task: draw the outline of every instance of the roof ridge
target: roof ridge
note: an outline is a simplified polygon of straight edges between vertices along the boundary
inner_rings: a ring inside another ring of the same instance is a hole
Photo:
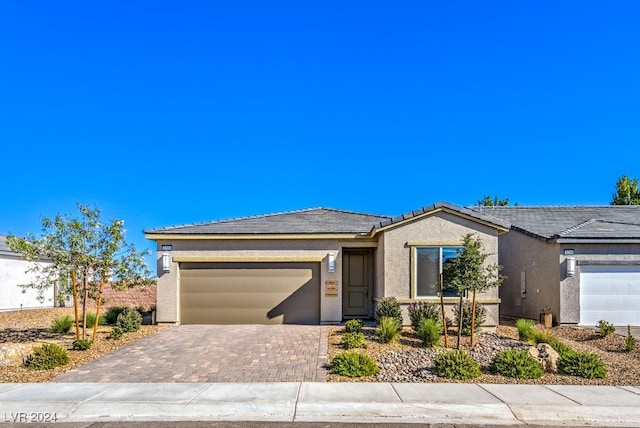
[[[568,228],[558,233],[559,236],[563,236],[573,232],[587,226],[588,225],[593,223],[597,220],[595,219],[590,219],[574,226]]]
[[[323,210],[343,213],[361,215],[389,218],[391,217],[387,215],[379,215],[339,209],[323,207],[313,207],[309,208],[286,211],[275,212],[263,214],[253,215],[234,217],[216,220],[191,223],[187,223],[171,226],[167,226],[159,228],[149,229],[144,232],[154,232],[173,229],[196,226],[212,225],[244,220],[259,219],[281,215],[303,213],[318,210]]]

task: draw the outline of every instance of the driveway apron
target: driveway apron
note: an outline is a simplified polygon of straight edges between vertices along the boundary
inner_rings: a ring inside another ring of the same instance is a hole
[[[55,382],[251,382],[322,382],[326,381],[327,349],[327,326],[287,325],[185,325],[171,327],[121,348],[75,369],[71,370],[56,378]]]

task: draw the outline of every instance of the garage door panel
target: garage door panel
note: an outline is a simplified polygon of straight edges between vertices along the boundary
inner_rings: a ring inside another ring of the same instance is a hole
[[[181,286],[180,297],[181,323],[186,324],[293,323],[298,324],[319,324],[320,285],[319,280],[319,264],[307,263],[221,263],[196,264],[181,265]]]
[[[586,266],[581,268],[580,281],[580,323],[584,325],[594,325],[600,320],[605,320],[616,325],[640,325],[640,266]]]

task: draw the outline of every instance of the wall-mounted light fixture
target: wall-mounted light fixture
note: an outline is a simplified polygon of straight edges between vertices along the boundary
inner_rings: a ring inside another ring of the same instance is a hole
[[[567,277],[574,277],[575,273],[576,263],[576,259],[573,257],[568,257],[566,260],[566,273]]]
[[[163,272],[170,272],[170,268],[171,262],[170,256],[168,252],[164,252],[162,255],[162,268]]]
[[[328,272],[335,272],[335,268],[336,254],[334,253],[328,253]]]

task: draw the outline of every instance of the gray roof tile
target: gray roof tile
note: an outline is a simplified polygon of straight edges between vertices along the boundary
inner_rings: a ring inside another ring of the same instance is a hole
[[[397,216],[398,217],[389,218],[376,224],[374,228],[378,229],[383,228],[409,219],[438,209],[447,209],[451,211],[466,215],[479,220],[490,223],[503,228],[508,229],[510,226],[509,222],[500,219],[492,216],[487,216],[480,212],[465,208],[446,202],[438,202],[433,204],[425,206],[417,210]]]
[[[0,252],[12,252],[8,247],[6,244],[6,240],[7,236],[5,235],[0,234]]]
[[[546,240],[563,239],[640,239],[640,206],[622,206],[610,205],[608,206],[542,206],[528,207],[524,206],[504,207],[471,207],[475,211],[504,220],[511,223],[513,228]]]
[[[145,230],[147,234],[324,234],[347,233],[369,233],[374,225],[391,217],[326,208],[314,208],[310,209],[223,220],[204,223],[184,225],[155,229]]]

